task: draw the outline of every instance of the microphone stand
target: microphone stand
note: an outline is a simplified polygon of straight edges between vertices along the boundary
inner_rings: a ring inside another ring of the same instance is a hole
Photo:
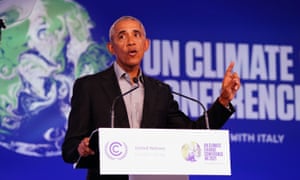
[[[172,92],[172,93],[185,98],[195,102],[199,104],[202,108],[204,112],[204,115],[206,127],[208,129],[210,129],[209,122],[209,120],[206,108],[205,107],[201,102],[196,99],[192,98],[177,92],[173,91]]]
[[[120,95],[115,98],[114,98],[111,109],[111,128],[114,128],[115,114],[115,105],[118,100],[122,97],[130,93],[138,88],[139,88],[138,78],[133,78],[133,81],[136,85],[137,83],[137,86],[124,93]]]
[[[1,43],[2,35],[2,29],[5,29],[6,27],[5,23],[3,19],[0,19],[0,41]]]

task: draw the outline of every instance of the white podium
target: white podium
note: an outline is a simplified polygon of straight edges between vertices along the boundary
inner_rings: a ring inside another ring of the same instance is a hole
[[[141,175],[149,175],[149,177],[160,175],[165,179],[165,175],[170,175],[175,176],[171,179],[177,179],[174,177],[181,177],[178,179],[188,179],[188,175],[231,175],[230,157],[229,136],[228,130],[192,130],[170,129],[148,129],[104,128],[98,129],[99,145],[99,150],[100,174],[129,174],[131,180],[143,179],[146,180],[148,176]]]

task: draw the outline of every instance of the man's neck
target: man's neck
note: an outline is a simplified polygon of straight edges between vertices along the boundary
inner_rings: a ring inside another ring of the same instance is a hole
[[[125,71],[126,75],[127,73],[130,78],[130,80],[133,84],[133,79],[139,76],[140,72],[140,67],[139,65],[133,66],[124,66],[119,63],[116,61],[116,62],[120,68],[122,68],[123,71]]]

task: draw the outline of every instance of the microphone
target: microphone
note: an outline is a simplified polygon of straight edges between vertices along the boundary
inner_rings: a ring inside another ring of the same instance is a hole
[[[6,27],[4,19],[0,19],[0,28],[3,29],[1,28],[5,29]]]
[[[199,100],[192,98],[178,92],[171,90],[171,93],[187,99],[195,102],[199,104],[203,110],[204,112],[205,124],[207,129],[210,129],[209,120],[206,108],[205,107]],[[169,88],[170,86],[160,81],[156,80],[156,82],[157,82],[159,86],[164,86]]]
[[[208,129],[210,129],[209,121],[207,111],[204,105],[198,100],[187,96],[178,92],[172,91],[172,93],[177,95],[179,96],[195,102],[199,104],[202,108],[204,112],[204,115],[206,127]]]
[[[5,19],[0,19],[0,43],[2,39],[2,29],[5,29],[6,27],[4,20]]]
[[[115,105],[118,100],[122,97],[125,96],[130,93],[139,88],[139,84],[138,81],[139,81],[137,77],[135,77],[134,79],[133,77],[133,82],[138,86],[136,86],[133,88],[118,96],[114,98],[111,108],[111,128],[114,128],[115,114]]]

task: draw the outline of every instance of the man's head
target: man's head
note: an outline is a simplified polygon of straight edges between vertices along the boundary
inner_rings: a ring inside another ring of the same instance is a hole
[[[141,26],[143,32],[146,37],[146,32],[143,24],[140,20],[132,16],[121,16],[121,17],[114,21],[114,22],[111,26],[109,30],[109,40],[112,41],[112,36],[115,32],[115,28],[116,24],[117,24],[121,21],[126,20],[132,20],[138,22]]]
[[[109,34],[110,42],[108,42],[107,47],[111,54],[115,55],[117,63],[127,72],[134,71],[138,70],[141,61],[144,55],[144,53],[149,47],[149,41],[146,37],[145,29],[142,23],[138,19],[131,16],[123,16],[116,20],[112,25],[110,29]]]

